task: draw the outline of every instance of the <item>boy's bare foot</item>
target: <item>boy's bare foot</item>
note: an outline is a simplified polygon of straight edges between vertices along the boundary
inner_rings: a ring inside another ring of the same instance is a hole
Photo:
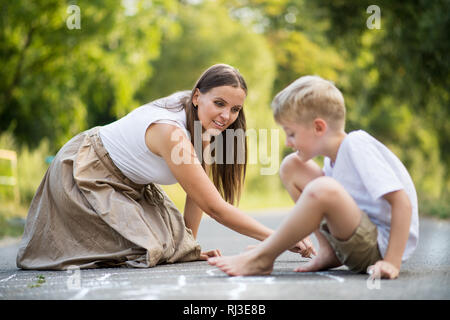
[[[210,258],[208,259],[208,263],[217,267],[227,274],[231,276],[238,276],[261,275],[266,275],[271,273],[273,269],[273,262],[268,259],[262,257],[257,254],[256,250],[250,250],[245,252],[238,255],[232,256],[226,256]]]
[[[310,272],[328,269],[338,267],[343,264],[339,261],[331,247],[327,246],[324,246],[319,249],[318,255],[311,260],[306,263],[301,265],[293,270],[296,272]]]

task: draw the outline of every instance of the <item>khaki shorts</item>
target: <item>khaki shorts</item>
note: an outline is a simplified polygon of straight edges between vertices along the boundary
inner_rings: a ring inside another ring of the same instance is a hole
[[[352,271],[362,273],[366,273],[367,267],[382,259],[377,242],[377,237],[378,233],[375,225],[369,218],[366,213],[362,212],[360,224],[359,225],[352,236],[348,240],[342,241],[337,239],[331,235],[325,220],[321,221],[320,230],[321,234],[326,238],[335,252],[338,259]]]

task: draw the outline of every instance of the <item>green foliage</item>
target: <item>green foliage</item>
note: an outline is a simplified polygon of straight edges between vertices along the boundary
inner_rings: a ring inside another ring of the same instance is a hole
[[[58,0],[42,0],[33,2],[13,1],[4,2],[0,14],[0,132],[8,129],[12,131],[20,144],[25,143],[35,148],[44,136],[50,140],[51,148],[55,151],[75,134],[92,126],[109,122],[131,110],[135,104],[133,99],[134,94],[141,82],[151,74],[151,62],[158,56],[161,36],[165,31],[169,32],[172,24],[169,16],[173,10],[174,1],[136,1],[137,11],[131,15],[126,15],[126,8],[121,5],[121,1],[76,1],[80,9],[81,29],[69,29],[66,24],[69,14],[66,10],[71,3]]]
[[[448,201],[450,182],[450,124],[448,120],[450,109],[450,60],[446,58],[450,49],[450,44],[447,39],[450,26],[450,0],[432,1],[417,0],[408,2],[380,1],[376,3],[381,9],[381,29],[367,29],[366,22],[370,14],[365,11],[373,3],[369,1],[289,1],[236,0],[224,1],[239,20],[251,20],[251,25],[258,25],[271,42],[277,65],[277,75],[273,95],[293,80],[305,74],[316,74],[334,81],[344,94],[348,112],[347,130],[364,129],[389,145],[406,165],[416,185],[422,210],[436,212],[427,204],[434,203],[433,208],[444,208]]]
[[[154,74],[139,90],[137,97],[140,101],[145,102],[170,94],[177,90],[190,90],[202,72],[208,67],[216,63],[227,63],[237,68],[243,75],[249,87],[249,95],[246,101],[246,110],[259,112],[263,108],[268,110],[268,104],[274,76],[274,62],[271,52],[265,39],[230,18],[224,8],[212,2],[197,6],[182,6],[175,18],[178,22],[180,27],[179,33],[175,36],[162,39],[161,56],[154,64]]]
[[[0,209],[0,239],[4,237],[17,237],[22,235],[24,230],[23,225],[18,223],[13,223],[16,221],[14,220],[5,216],[3,209]]]
[[[446,0],[429,2],[420,0],[404,2],[382,1],[376,2],[381,11],[381,30],[370,30],[364,26],[369,14],[364,10],[372,3],[368,1],[338,1],[320,0],[313,3],[319,10],[323,11],[330,22],[329,27],[325,32],[333,45],[354,60],[357,64],[348,64],[347,77],[348,81],[343,85],[349,111],[349,124],[351,128],[362,127],[392,146],[403,161],[407,164],[419,193],[419,199],[430,197],[435,202],[448,203],[448,192],[450,184],[450,125],[448,119],[450,115],[450,61],[447,57],[450,50],[448,31],[450,27],[450,1]]]
[[[406,165],[417,187],[421,212],[448,218],[448,201],[450,186],[450,128],[449,115],[450,69],[448,31],[450,27],[450,0],[394,2],[382,0],[375,3],[381,8],[381,30],[367,29],[366,23],[370,1],[282,0],[151,1],[147,0],[125,1],[85,1],[40,0],[32,2],[3,1],[0,13],[0,148],[16,150],[18,155],[18,169],[21,206],[12,210],[3,202],[1,215],[13,216],[12,211],[24,212],[47,168],[44,158],[53,154],[76,133],[91,127],[108,123],[124,115],[135,107],[178,90],[190,89],[204,69],[215,63],[227,63],[239,68],[250,87],[245,109],[249,129],[268,129],[268,141],[250,141],[250,152],[258,152],[264,143],[270,148],[271,129],[280,129],[273,119],[270,107],[271,100],[276,93],[298,77],[308,74],[317,74],[335,82],[345,95],[347,109],[347,131],[363,128],[389,146]],[[282,187],[277,174],[264,176],[260,170],[268,167],[257,154],[258,163],[249,165],[241,207],[246,209],[290,205],[291,201]],[[77,4],[81,11],[81,29],[70,30],[66,24],[68,5]],[[177,188],[168,187],[169,192],[179,207],[184,207],[184,193]],[[284,147],[284,133],[279,130],[279,162],[291,151]],[[0,161],[0,174],[10,175],[8,164]],[[11,198],[11,191],[0,186],[0,197]]]
[[[37,275],[37,276],[34,283],[30,284],[28,284],[28,288],[35,288],[39,287],[45,283],[46,281],[45,276],[41,275]]]
[[[268,43],[264,37],[256,33],[230,18],[224,7],[212,2],[195,6],[185,6],[181,8],[176,18],[180,26],[180,31],[176,36],[162,40],[161,56],[154,64],[154,74],[138,92],[138,100],[145,102],[170,94],[178,90],[191,90],[197,79],[206,68],[216,63],[227,63],[237,68],[245,78],[249,89],[249,94],[245,102],[245,110],[247,122],[247,128],[253,130],[277,128],[272,118],[269,105],[275,73],[275,65],[273,56]],[[260,176],[260,169],[270,165],[262,165],[259,161],[248,165],[248,170],[244,193],[243,197],[256,196],[261,199],[261,192],[267,195],[274,192],[273,187],[281,188],[277,174],[265,176]],[[258,152],[259,146],[264,145],[268,147],[268,156],[270,156],[270,142],[271,136],[269,130],[267,140],[261,139],[258,133],[256,141],[248,139],[250,152]],[[173,188],[166,188],[170,196],[177,199],[182,198]],[[175,201],[179,207],[183,207],[184,201]],[[276,151],[278,160],[280,152]]]
[[[49,146],[48,140],[45,139],[41,141],[38,147],[31,149],[25,145],[19,147],[11,133],[3,133],[0,137],[0,149],[6,149],[17,150],[17,180],[20,198],[20,204],[27,206],[31,201],[49,165],[44,161],[51,153]],[[3,204],[11,202],[14,197],[12,187],[8,186],[0,185],[0,200]],[[14,176],[10,164],[5,161],[0,161],[0,175]]]

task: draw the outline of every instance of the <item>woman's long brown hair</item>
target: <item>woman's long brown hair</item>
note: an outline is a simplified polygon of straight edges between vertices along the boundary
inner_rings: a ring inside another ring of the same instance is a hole
[[[244,110],[240,109],[237,119],[227,128],[236,130],[241,129],[244,135],[232,136],[233,142],[234,158],[231,164],[225,162],[221,163],[212,162],[211,166],[211,173],[214,184],[226,202],[233,204],[239,201],[245,178],[247,161],[247,142],[245,137],[246,125]],[[202,146],[201,154],[203,156],[202,135],[194,131],[194,125],[195,121],[199,121],[197,110],[193,104],[192,99],[197,89],[203,94],[216,87],[225,86],[230,86],[243,89],[247,95],[248,90],[245,81],[241,74],[234,67],[224,64],[216,64],[207,69],[200,77],[197,81],[189,97],[182,101],[186,114],[187,129],[190,133],[193,146],[196,138],[201,140],[196,144]],[[221,134],[223,143],[222,150],[222,155],[226,156],[227,148],[227,144],[232,142],[227,140],[226,129]],[[244,154],[244,159],[238,159],[238,155]],[[205,162],[201,155],[203,168],[205,168]],[[237,150],[238,146],[245,150]],[[245,141],[238,141],[241,137]],[[201,150],[196,150],[197,154]]]

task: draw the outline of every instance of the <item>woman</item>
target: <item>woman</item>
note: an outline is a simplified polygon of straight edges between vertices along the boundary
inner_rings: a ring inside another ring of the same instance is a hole
[[[239,197],[245,174],[245,163],[222,164],[205,161],[202,151],[221,135],[226,146],[225,129],[245,129],[244,102],[247,92],[247,87],[243,78],[235,68],[220,63],[211,67],[202,74],[191,92],[180,92],[137,108],[124,117],[106,126],[93,128],[76,136],[63,146],[54,159],[38,189],[29,210],[24,234],[17,258],[17,266],[24,269],[50,269],[63,270],[70,267],[89,268],[112,266],[152,267],[157,264],[201,260],[221,254],[216,250],[202,253],[195,239],[203,211],[222,224],[242,234],[262,241],[274,232],[242,212],[232,205]],[[157,184],[171,184],[179,182],[187,194],[185,207],[184,218]],[[313,251],[311,243],[307,238],[291,250],[307,256]],[[200,133],[195,130],[199,123],[201,128]],[[213,182],[209,179],[208,174],[212,174]],[[233,137],[234,148],[238,145]]]

